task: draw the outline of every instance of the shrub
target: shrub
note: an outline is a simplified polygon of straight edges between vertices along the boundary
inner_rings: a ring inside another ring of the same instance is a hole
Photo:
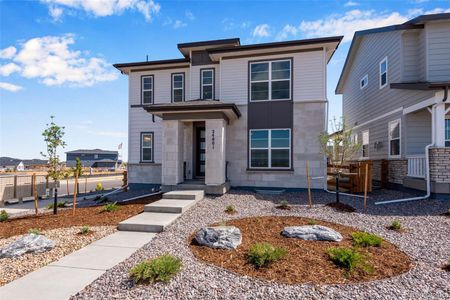
[[[83,234],[87,234],[91,232],[91,230],[89,226],[84,226],[80,229],[79,234],[85,235]]]
[[[114,203],[110,203],[105,205],[104,207],[104,211],[109,212],[114,212],[118,210],[119,208],[119,207],[116,203],[115,201]]]
[[[316,225],[317,223],[317,221],[313,220],[309,220],[307,224],[310,225]]]
[[[5,210],[1,210],[0,213],[0,222],[4,222],[4,221],[8,220],[9,216],[9,215]]]
[[[376,247],[380,247],[383,240],[382,238],[376,235],[364,232],[353,232],[351,235],[354,243],[356,246],[367,247],[371,246]]]
[[[42,234],[40,229],[38,228],[30,228],[28,231],[29,234],[33,234],[40,235]]]
[[[284,209],[288,209],[289,207],[289,202],[285,200],[282,200],[279,205],[279,208]]]
[[[336,265],[345,269],[349,272],[352,272],[355,268],[359,268],[367,272],[371,271],[371,266],[367,264],[363,255],[355,250],[350,248],[333,248],[327,248],[327,253],[329,257]]]
[[[135,283],[144,282],[152,283],[153,282],[168,282],[171,278],[175,276],[177,272],[181,269],[182,265],[182,260],[169,254],[165,254],[154,259],[142,262],[138,264],[130,270],[129,275],[133,279]]]
[[[283,258],[287,255],[287,251],[283,248],[275,247],[268,243],[256,243],[250,247],[247,257],[249,262],[258,268],[262,267],[267,266],[272,263]]]
[[[226,206],[225,212],[231,214],[235,213],[237,212],[234,206],[233,205],[230,205]]]
[[[394,220],[389,228],[393,230],[397,230],[398,231],[402,229],[402,228],[401,224],[399,220]]]
[[[100,182],[98,183],[97,183],[96,187],[96,191],[103,191],[104,189],[101,182]]]
[[[57,207],[60,208],[62,208],[66,206],[66,202],[64,201],[58,201],[57,203]],[[50,203],[45,207],[48,209],[53,209],[54,207],[54,203]]]

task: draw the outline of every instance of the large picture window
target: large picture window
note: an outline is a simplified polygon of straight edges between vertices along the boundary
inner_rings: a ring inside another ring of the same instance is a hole
[[[362,157],[364,158],[368,158],[369,156],[369,130],[367,130],[362,132]]]
[[[250,130],[250,168],[291,168],[291,129],[269,129],[259,130]]]
[[[180,102],[184,101],[184,73],[179,73],[177,74],[172,74],[172,101],[175,102]]]
[[[201,99],[208,100],[213,100],[214,98],[214,69],[204,69],[202,70],[201,71]]]
[[[283,60],[259,62],[254,62],[250,63],[250,101],[286,100],[291,100],[291,59],[287,60]]]
[[[142,104],[152,104],[153,102],[154,81],[154,79],[153,74],[148,76],[142,76],[141,79],[141,98]]]
[[[388,82],[388,60],[386,56],[380,63],[379,68],[380,69],[379,72],[380,89],[386,86]]]
[[[389,156],[392,157],[396,157],[400,156],[401,139],[401,135],[400,130],[401,124],[400,120],[396,120],[389,123],[389,134],[388,132],[389,138]]]
[[[141,134],[141,161],[144,162],[153,162],[154,158],[153,145],[153,133],[151,132],[144,132],[142,133]]]

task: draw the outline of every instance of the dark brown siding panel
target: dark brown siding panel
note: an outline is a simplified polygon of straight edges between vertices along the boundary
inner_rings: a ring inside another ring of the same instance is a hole
[[[207,65],[214,64],[214,62],[212,62],[207,51],[193,51],[192,54],[192,64],[193,66],[200,65]]]
[[[248,106],[248,129],[262,129],[285,128],[293,128],[293,102],[288,100],[289,101],[274,101],[254,102],[250,102]]]

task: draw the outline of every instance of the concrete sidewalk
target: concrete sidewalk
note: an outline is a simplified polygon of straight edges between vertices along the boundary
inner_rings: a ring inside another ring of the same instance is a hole
[[[113,234],[103,238],[44,267],[26,275],[0,288],[0,300],[64,300],[75,294],[83,289],[109,269],[126,259],[137,250],[153,239],[156,233],[130,232],[117,232]]]

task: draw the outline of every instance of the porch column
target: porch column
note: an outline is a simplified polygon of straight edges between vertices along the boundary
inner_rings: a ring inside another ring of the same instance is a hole
[[[205,121],[206,137],[206,155],[205,178],[205,185],[219,185],[225,183],[226,179],[225,169],[226,161],[226,157],[225,153],[226,149],[226,121],[222,119],[210,119]]]
[[[445,147],[445,118],[446,110],[445,103],[441,103],[436,106],[435,117],[435,141],[436,147]]]
[[[183,153],[184,135],[182,122],[175,120],[163,120],[162,123],[162,185],[175,185],[183,181]]]

